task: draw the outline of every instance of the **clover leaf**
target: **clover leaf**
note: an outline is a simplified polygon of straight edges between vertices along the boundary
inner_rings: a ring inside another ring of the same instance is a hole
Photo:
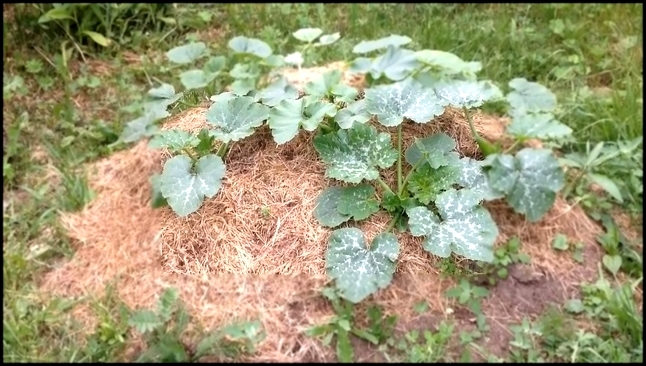
[[[298,133],[300,126],[307,131],[314,131],[325,117],[335,117],[337,110],[334,104],[322,101],[315,98],[306,97],[296,100],[283,100],[269,112],[268,123],[275,141],[278,144],[283,144],[293,139]]]
[[[488,176],[492,187],[506,194],[508,203],[519,213],[525,214],[528,220],[533,222],[537,221],[547,213],[554,203],[556,194],[564,185],[564,175],[559,163],[550,150],[526,148],[517,153],[515,157],[510,155],[499,155],[492,161]]]
[[[552,112],[556,109],[557,101],[556,97],[551,91],[541,84],[529,81],[523,78],[515,78],[509,82],[509,86],[514,90],[507,94],[506,98],[513,111],[512,114],[519,115],[527,113],[548,112]]]
[[[177,153],[190,147],[195,147],[201,141],[194,135],[185,131],[176,129],[162,131],[154,135],[150,140],[148,145],[149,149],[157,149],[166,148],[172,152]]]
[[[481,162],[467,157],[465,157],[459,160],[459,176],[457,180],[457,184],[472,191],[473,192],[480,195],[483,200],[490,201],[504,197],[504,193],[498,191],[493,188],[482,166]]]
[[[379,122],[386,127],[392,127],[397,126],[402,123],[404,118],[408,118],[418,123],[425,123],[444,112],[444,107],[433,91],[422,87],[419,83],[409,81],[383,86],[379,86],[365,90],[366,109],[368,112],[377,116]]]
[[[209,154],[198,159],[194,167],[192,159],[187,156],[179,155],[174,157],[165,162],[161,178],[161,193],[175,213],[181,217],[187,216],[199,209],[205,197],[212,198],[220,190],[222,179],[225,174],[225,166],[221,158],[213,154]]]
[[[390,233],[383,233],[376,236],[372,242],[371,247],[367,249],[364,236],[361,230],[354,228],[337,229],[331,234],[326,255],[326,264],[328,275],[336,281],[336,286],[340,291],[341,296],[352,303],[358,303],[377,291],[388,286],[392,280],[396,265],[396,261],[399,254],[399,244],[396,237]]]
[[[367,218],[371,215],[379,211],[379,203],[375,198],[375,189],[373,186],[366,184],[361,184],[357,186],[345,187],[339,199],[337,209],[341,214],[351,216],[356,221],[363,220]]]
[[[351,216],[340,213],[337,208],[340,200],[345,188],[343,187],[333,186],[335,187],[329,187],[320,194],[316,201],[316,206],[313,214],[315,218],[322,226],[329,227],[334,227],[340,225],[346,221],[350,220]]]
[[[261,126],[264,120],[268,119],[269,111],[269,107],[254,102],[254,98],[248,97],[236,97],[223,102],[216,103],[210,107],[206,114],[206,119],[208,123],[217,127],[217,129],[210,131],[211,135],[223,142],[238,141],[253,134],[255,128]]]
[[[448,135],[444,133],[439,133],[420,139],[416,139],[412,145],[406,150],[405,155],[406,161],[413,166],[418,166],[425,162],[432,168],[436,169],[442,166],[451,165],[456,165],[459,159],[459,154],[453,150],[456,148],[456,141]]]
[[[258,39],[243,37],[245,36],[237,36],[229,41],[228,45],[235,53],[244,54],[248,54],[256,56],[264,59],[270,56],[273,52],[270,46],[266,43]]]
[[[352,53],[364,54],[377,50],[390,47],[388,46],[398,47],[402,46],[411,42],[413,40],[406,36],[396,35],[391,35],[380,39],[368,41],[362,41],[353,48]]]
[[[348,129],[352,127],[355,123],[363,124],[369,121],[371,117],[371,114],[367,112],[365,106],[366,102],[365,99],[361,99],[348,105],[348,106],[338,111],[335,120],[341,129]]]
[[[257,96],[262,103],[268,106],[273,107],[277,105],[284,100],[295,100],[298,96],[298,90],[283,77],[273,82],[264,89],[259,92]]]
[[[207,48],[205,42],[192,42],[185,45],[179,46],[172,49],[167,52],[166,55],[169,60],[174,63],[181,64],[187,64],[193,62],[207,54]]]
[[[480,200],[479,195],[469,190],[448,190],[437,197],[435,204],[440,215],[439,217],[432,211],[422,206],[412,208],[407,210],[409,226],[412,236],[426,236],[423,244],[423,248],[433,254],[445,258],[449,257],[454,252],[469,259],[492,262],[494,258],[493,252],[494,244],[499,232],[497,227],[488,211],[483,207],[478,205]]]
[[[522,139],[529,139],[533,138],[544,139],[554,138],[555,139],[570,136],[573,132],[571,128],[560,122],[550,113],[528,113],[524,114],[518,114],[514,116],[512,123],[507,126],[507,132],[514,137]]]
[[[351,129],[342,130],[324,135],[319,135],[314,138],[313,144],[322,161],[327,164],[326,176],[350,183],[359,183],[363,180],[376,180],[379,176],[378,166],[383,169],[392,166],[397,159],[397,151],[392,148],[390,135],[386,133],[380,133],[371,125],[355,124]]]
[[[386,53],[376,58],[372,63],[370,73],[373,79],[379,79],[382,75],[393,81],[400,81],[406,78],[419,64],[413,51],[397,48],[393,46],[389,46]]]
[[[457,181],[459,177],[459,169],[453,166],[442,166],[438,168],[431,168],[427,163],[420,168],[416,169],[410,176],[408,184],[408,189],[418,201],[426,205],[435,200],[440,193],[451,188]]]

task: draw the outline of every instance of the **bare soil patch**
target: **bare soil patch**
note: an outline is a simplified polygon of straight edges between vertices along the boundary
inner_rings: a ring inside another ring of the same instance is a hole
[[[330,230],[320,227],[312,216],[315,200],[324,187],[338,183],[327,179],[311,143],[312,135],[304,132],[287,144],[277,147],[264,127],[253,136],[233,146],[226,160],[227,176],[217,197],[206,201],[199,211],[185,218],[179,218],[168,208],[151,210],[149,176],[160,171],[168,154],[149,150],[145,141],[90,165],[90,184],[98,197],[81,212],[63,215],[62,222],[76,246],[76,254],[71,261],[48,273],[42,284],[42,291],[69,296],[101,293],[107,283],[118,277],[118,294],[130,307],[151,306],[166,285],[176,287],[192,315],[206,328],[221,326],[235,319],[259,318],[263,323],[268,336],[252,359],[258,361],[300,361],[335,360],[332,351],[302,334],[302,330],[333,315],[332,310],[317,293],[326,283],[324,255]],[[530,223],[500,202],[491,202],[488,207],[500,230],[499,244],[517,235],[522,241],[522,250],[531,256],[532,264],[527,268],[533,275],[526,278],[514,269],[510,280],[499,283],[483,306],[486,315],[502,323],[536,313],[547,303],[564,299],[580,281],[594,277],[599,248],[594,239],[599,229],[580,209],[558,199],[552,210],[539,223]],[[455,281],[441,277],[436,258],[421,249],[421,238],[400,234],[401,256],[393,284],[358,306],[359,313],[370,304],[380,304],[386,313],[398,315],[403,324],[414,324],[418,316],[411,308],[423,299],[429,304],[430,313],[441,319],[452,304],[442,295]],[[448,111],[433,123],[420,125],[408,123],[404,129],[405,147],[415,138],[442,131],[456,137],[463,155],[478,157],[475,144],[470,138],[466,121],[456,111]],[[558,232],[585,244],[585,265],[579,265],[567,255],[553,251],[550,242]],[[167,123],[165,128],[176,127],[195,132],[204,124],[203,108],[183,113]],[[476,114],[476,127],[489,139],[498,139],[504,128],[503,120]],[[388,215],[380,214],[358,225],[370,240],[388,225]],[[358,361],[375,359],[373,351],[357,352]],[[78,317],[86,319],[89,327],[94,322],[89,313],[80,311]],[[382,178],[393,181],[393,171],[385,171]],[[492,325],[491,340],[497,336]]]

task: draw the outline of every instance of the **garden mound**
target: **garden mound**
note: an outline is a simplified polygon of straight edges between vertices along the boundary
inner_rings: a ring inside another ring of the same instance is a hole
[[[319,226],[312,216],[316,198],[326,186],[339,183],[323,177],[325,170],[311,144],[312,134],[304,132],[287,144],[276,146],[267,127],[262,127],[255,135],[233,145],[226,159],[226,175],[220,192],[212,199],[207,199],[197,212],[184,218],[178,217],[168,208],[153,210],[150,205],[150,175],[161,171],[167,153],[148,149],[145,141],[89,166],[90,184],[98,196],[81,212],[63,214],[62,221],[77,249],[73,258],[47,274],[42,283],[43,291],[65,296],[100,295],[106,286],[116,279],[119,296],[131,307],[151,307],[165,286],[175,286],[191,314],[207,329],[221,326],[235,319],[260,319],[267,334],[254,361],[285,361],[330,360],[330,352],[314,340],[303,336],[302,330],[333,315],[332,309],[318,295],[318,290],[328,282],[325,275],[325,251],[330,230]],[[600,229],[577,207],[572,207],[559,198],[550,212],[539,223],[529,223],[499,200],[486,204],[500,229],[499,244],[517,235],[522,241],[521,250],[531,256],[532,264],[524,269],[534,279],[525,281],[512,270],[512,278],[496,287],[502,289],[486,303],[507,302],[506,314],[487,314],[510,320],[539,311],[546,300],[560,301],[571,295],[581,280],[594,278],[599,253],[594,239]],[[449,305],[442,293],[455,282],[441,275],[439,260],[421,249],[421,239],[398,233],[401,249],[398,268],[392,285],[358,307],[360,312],[369,301],[383,306],[386,313],[397,313],[404,324],[416,323],[412,305],[424,299],[435,318],[444,318]],[[470,137],[468,125],[460,113],[450,110],[431,124],[404,124],[405,147],[415,138],[441,131],[455,137],[462,155],[477,157],[477,147]],[[570,240],[584,243],[585,265],[576,264],[568,254],[554,252],[550,245],[557,233],[565,234]],[[174,117],[164,127],[198,131],[204,124],[204,108],[197,108]],[[476,127],[486,137],[498,140],[504,129],[504,120],[475,114]],[[369,241],[387,226],[389,218],[383,213],[358,224]],[[91,326],[93,320],[87,311],[80,309],[77,315]],[[394,176],[393,170],[383,173],[384,181],[391,183]],[[522,304],[537,303],[530,309]]]

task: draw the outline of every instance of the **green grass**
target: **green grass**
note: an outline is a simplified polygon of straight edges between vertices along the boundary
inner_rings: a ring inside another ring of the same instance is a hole
[[[96,340],[79,343],[78,326],[68,312],[71,299],[45,301],[36,289],[41,273],[74,254],[58,222],[58,212],[79,210],[94,197],[79,169],[83,163],[114,153],[117,134],[138,109],[143,93],[156,78],[169,81],[172,74],[160,54],[199,35],[217,52],[226,49],[226,40],[237,35],[262,38],[279,53],[292,52],[295,42],[288,34],[302,27],[319,27],[328,32],[342,32],[341,40],[313,57],[315,63],[352,59],[351,48],[360,41],[395,34],[411,36],[413,49],[430,48],[452,52],[464,59],[483,62],[482,78],[494,79],[503,88],[511,78],[522,77],[545,84],[558,95],[561,106],[558,117],[574,129],[574,138],[562,148],[566,151],[581,151],[587,142],[627,140],[643,136],[643,61],[642,50],[643,4],[516,5],[430,4],[405,5],[373,4],[274,4],[268,5],[228,4],[205,6],[179,5],[177,12],[180,27],[161,27],[147,35],[137,28],[125,40],[105,49],[95,47],[87,48],[88,65],[81,62],[77,51],[68,58],[61,57],[61,43],[69,39],[59,31],[38,31],[36,8],[26,6],[17,9],[13,23],[4,23],[4,126],[10,139],[5,145],[3,233],[3,345],[4,361],[114,361],[123,357],[123,339],[128,328],[119,312],[123,306],[108,295],[102,299],[86,299],[104,322],[95,332]],[[640,359],[641,329],[634,328],[636,312],[627,296],[596,289],[605,295],[587,295],[586,314],[597,327],[591,337],[576,333],[554,335],[564,314],[550,317],[551,331],[535,339],[547,357],[554,353],[567,360],[575,346],[588,351],[577,354],[577,361],[615,361]],[[641,158],[618,160],[599,171],[619,181],[629,181],[636,170],[642,171]],[[636,183],[621,186],[629,199],[623,207],[641,214],[643,202]],[[49,163],[63,173],[60,184],[44,178]],[[44,163],[33,160],[32,153],[37,146],[49,152],[51,161]],[[606,311],[595,315],[587,315],[587,308],[600,301]],[[132,62],[132,54],[147,56],[140,62]],[[199,103],[201,95],[192,95],[189,104]],[[408,358],[423,359],[424,351]],[[584,195],[588,188],[582,187],[576,194]],[[597,201],[586,201],[591,207],[599,205]],[[76,50],[68,41],[65,50]],[[7,203],[7,196],[15,197],[13,203]],[[95,65],[105,65],[107,72]],[[636,156],[643,154],[641,145]]]

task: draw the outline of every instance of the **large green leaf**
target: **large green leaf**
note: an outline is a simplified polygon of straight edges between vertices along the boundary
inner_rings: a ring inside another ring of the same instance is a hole
[[[172,152],[177,153],[190,147],[196,147],[200,140],[194,135],[186,131],[175,129],[170,130],[165,130],[158,133],[150,139],[148,146],[151,149],[159,149],[166,148]]]
[[[283,100],[269,112],[268,123],[275,141],[278,144],[283,144],[293,139],[298,133],[300,126],[307,131],[314,131],[325,117],[335,117],[337,109],[334,104],[322,101],[317,98],[305,97],[297,100]]]
[[[254,98],[248,97],[236,97],[223,102],[216,103],[210,107],[206,114],[206,122],[218,128],[210,132],[212,136],[221,141],[226,143],[230,141],[238,141],[253,134],[255,128],[261,126],[264,120],[268,119],[269,111],[269,107],[254,102]]]
[[[258,39],[243,37],[245,36],[237,36],[229,41],[228,45],[234,52],[242,54],[247,54],[254,55],[263,59],[269,57],[273,52],[270,46],[266,43]]]
[[[559,163],[550,150],[526,148],[517,153],[515,157],[510,155],[498,155],[492,162],[488,175],[491,186],[495,189],[505,193],[509,204],[519,213],[525,214],[528,220],[537,221],[551,209],[556,197],[556,193],[564,186],[564,175]]]
[[[418,166],[426,162],[432,168],[436,169],[442,166],[453,165],[458,165],[459,154],[453,150],[456,148],[456,141],[451,137],[444,133],[438,133],[421,139],[416,139],[406,151],[405,156],[406,161],[413,166]]]
[[[143,116],[129,122],[125,126],[119,139],[120,140],[125,143],[131,143],[139,140],[144,137],[149,137],[154,135],[158,131],[158,127],[154,123],[159,120],[168,117],[170,114],[166,111],[165,108],[154,108],[146,112]]]
[[[335,187],[329,187],[322,192],[317,199],[313,215],[320,225],[328,227],[335,227],[349,220],[352,216],[341,214],[337,208],[342,195],[344,191],[344,187],[333,186]]]
[[[395,35],[391,35],[380,39],[367,41],[362,41],[353,48],[352,52],[355,53],[362,54],[389,47],[389,46],[398,47],[402,46],[411,42],[413,40],[407,36]]]
[[[435,255],[446,258],[453,252],[472,260],[478,260],[488,262],[492,262],[494,258],[493,253],[494,244],[499,232],[497,227],[488,211],[484,207],[479,206],[480,196],[472,191],[464,190],[449,190],[439,195],[435,201],[440,217],[427,208],[422,206],[408,209],[407,213],[411,234],[415,236],[426,236],[423,245],[424,249]]]
[[[466,157],[460,159],[458,164],[459,168],[459,175],[457,180],[457,184],[474,192],[475,193],[480,195],[483,200],[490,201],[504,197],[504,193],[495,190],[491,185],[482,165],[479,161]]]
[[[542,139],[547,139],[552,138],[556,139],[570,136],[573,132],[571,128],[560,122],[550,113],[528,113],[514,116],[512,123],[507,126],[507,132],[513,136],[518,138],[527,139],[535,138]]]
[[[408,189],[418,201],[426,205],[435,200],[440,193],[451,188],[457,181],[459,177],[459,171],[457,167],[453,166],[442,166],[438,168],[431,168],[427,163],[420,168],[417,169],[412,173],[408,183]]]
[[[178,76],[180,76],[180,80],[184,87],[188,90],[197,89],[206,87],[209,83],[213,81],[218,74],[209,74],[202,70],[195,69],[183,72]]]
[[[194,168],[192,160],[187,156],[181,154],[170,159],[165,163],[161,177],[161,191],[163,196],[167,199],[168,203],[175,213],[182,217],[186,216],[198,210],[202,203],[205,197],[212,198],[219,190],[221,186],[221,181],[225,174],[225,166],[221,158],[215,155],[211,154],[202,157],[197,161]]]
[[[167,57],[171,62],[179,64],[186,64],[191,63],[204,56],[207,54],[207,48],[205,42],[192,42],[185,45],[176,47],[168,51],[166,54]]]
[[[506,98],[513,110],[513,115],[520,115],[528,112],[532,113],[543,112],[552,112],[556,109],[557,101],[556,96],[548,89],[544,86],[534,82],[530,82],[523,78],[515,78],[509,82],[509,86],[514,90],[507,94]]]
[[[273,82],[264,89],[258,93],[257,97],[260,99],[262,103],[268,106],[273,107],[278,105],[281,101],[286,100],[295,100],[298,96],[298,90],[283,77]]]
[[[435,91],[438,97],[443,100],[445,105],[450,105],[457,108],[461,108],[465,107],[469,109],[479,107],[487,101],[497,99],[502,97],[502,93],[496,86],[489,82],[484,81],[452,80],[451,81],[443,82],[435,86]]]
[[[344,108],[338,111],[335,120],[341,129],[348,129],[352,127],[355,123],[363,124],[369,121],[372,115],[366,110],[366,102],[364,98],[355,102],[349,104]]]
[[[373,79],[378,79],[383,76],[393,81],[400,81],[406,78],[414,70],[419,66],[417,59],[413,51],[397,48],[393,46],[389,46],[386,53],[374,59],[371,68],[370,73]]]
[[[322,46],[329,45],[335,42],[341,38],[341,36],[339,32],[337,32],[332,34],[326,35],[322,35],[319,39],[318,43],[315,45],[319,46]]]
[[[330,236],[328,249],[326,255],[326,264],[328,275],[336,281],[336,286],[340,291],[342,297],[353,303],[358,303],[377,291],[388,286],[392,280],[396,265],[396,261],[399,254],[399,244],[396,237],[389,233],[382,233],[375,237],[369,249],[367,248],[364,236],[361,230],[354,228],[345,228],[334,231]]]
[[[444,112],[444,107],[441,101],[432,90],[423,88],[419,83],[407,81],[373,88],[365,90],[366,110],[370,113],[375,114],[382,125],[389,127],[397,126],[402,123],[403,119],[407,118],[419,123],[425,123]]]
[[[474,74],[478,72],[483,68],[480,62],[466,62],[459,57],[452,53],[438,50],[422,50],[417,52],[416,53],[416,57],[420,62],[434,70],[442,73],[446,75],[467,74]]]
[[[374,187],[368,184],[359,184],[361,185],[346,187],[344,188],[338,203],[337,209],[341,214],[351,216],[356,221],[364,220],[373,214],[379,211],[379,203],[375,198],[375,191]]]
[[[343,101],[347,103],[355,100],[358,93],[356,89],[342,83],[342,72],[339,70],[332,70],[330,71],[318,76],[314,79],[305,85],[304,90],[310,97],[326,98],[330,98],[334,97],[337,100]]]
[[[291,34],[298,40],[307,43],[311,43],[324,33],[323,32],[322,30],[318,28],[304,28],[296,31]]]
[[[386,133],[380,133],[371,125],[355,124],[351,129],[343,130],[328,134],[316,136],[313,143],[320,157],[327,165],[326,176],[351,183],[359,183],[363,180],[376,180],[379,176],[378,166],[383,169],[392,166],[397,159],[397,151],[392,148],[390,135]]]
[[[151,102],[146,103],[145,109],[148,110],[155,108],[165,109],[168,106],[176,102],[182,97],[183,93],[176,93],[174,88],[171,84],[162,83],[159,87],[150,89],[147,94],[152,98]]]

